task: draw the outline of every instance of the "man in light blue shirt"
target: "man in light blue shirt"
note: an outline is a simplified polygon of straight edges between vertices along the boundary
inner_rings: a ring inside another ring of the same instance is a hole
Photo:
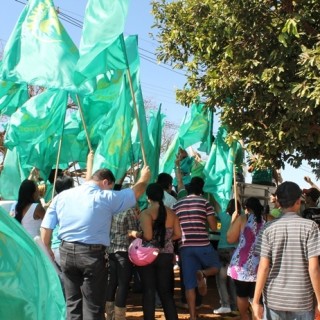
[[[112,191],[116,179],[109,169],[101,169],[95,172],[89,181],[78,187],[64,191],[54,198],[46,213],[41,226],[41,237],[50,254],[52,254],[50,246],[52,231],[58,223],[59,231],[58,237],[61,239],[60,256],[67,303],[67,316],[68,320],[83,319],[89,320],[98,319],[104,319],[105,294],[107,279],[107,274],[105,258],[105,247],[111,243],[109,238],[112,216],[117,213],[124,211],[135,205],[136,201],[144,192],[150,177],[149,167],[144,167],[141,172],[141,176],[137,183],[130,189],[126,189],[119,191]]]

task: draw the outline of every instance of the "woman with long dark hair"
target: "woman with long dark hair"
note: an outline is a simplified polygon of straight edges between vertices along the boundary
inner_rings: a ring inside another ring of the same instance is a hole
[[[227,241],[230,243],[234,243],[239,242],[237,247],[234,252],[228,269],[228,275],[234,280],[237,294],[237,304],[240,314],[241,320],[249,320],[248,310],[249,306],[249,300],[253,298],[259,262],[259,258],[254,252],[259,233],[261,231],[264,224],[263,215],[263,207],[258,199],[254,197],[247,198],[244,203],[245,215],[240,215],[236,211],[232,216],[230,227],[227,233]]]
[[[41,223],[45,213],[45,210],[41,204],[37,185],[34,181],[30,180],[25,180],[21,183],[18,194],[18,199],[17,203],[15,207],[15,219],[22,224],[22,225],[26,230],[33,238],[36,236],[40,235],[40,229]]]
[[[173,241],[181,238],[181,230],[178,218],[174,212],[169,208],[164,206],[163,200],[164,194],[163,188],[158,183],[152,183],[147,188],[146,193],[149,203],[149,207],[141,213],[140,220],[140,224],[143,234],[143,240],[152,242],[160,248],[159,254],[154,262],[146,266],[139,268],[143,290],[143,304],[144,320],[155,320],[155,293],[157,289],[165,315],[166,320],[177,320],[178,318],[173,295],[173,286],[172,288],[173,278],[174,248]]]

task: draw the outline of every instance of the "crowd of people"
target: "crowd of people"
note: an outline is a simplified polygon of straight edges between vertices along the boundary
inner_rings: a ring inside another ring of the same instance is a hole
[[[10,214],[19,222],[32,237],[40,236],[53,261],[57,264],[67,307],[67,319],[92,319],[126,320],[126,305],[132,278],[142,286],[142,307],[145,320],[154,320],[156,305],[161,304],[166,320],[178,320],[177,307],[184,306],[189,310],[189,320],[197,320],[197,310],[201,303],[201,298],[207,294],[207,278],[214,275],[221,305],[212,311],[216,314],[225,314],[237,311],[242,320],[250,319],[250,312],[253,319],[296,319],[313,320],[320,310],[320,273],[318,257],[320,253],[320,236],[318,224],[311,219],[304,219],[301,207],[303,195],[306,209],[316,207],[320,194],[318,187],[308,178],[305,178],[312,188],[302,190],[294,182],[283,182],[277,188],[275,193],[270,195],[270,201],[274,206],[268,214],[258,198],[231,199],[225,211],[215,212],[213,203],[207,199],[203,192],[204,180],[199,168],[204,166],[198,155],[190,157],[186,151],[180,148],[175,162],[175,179],[169,173],[159,173],[156,183],[149,180],[151,175],[149,166],[144,166],[136,183],[130,188],[120,188],[110,170],[102,168],[91,174],[93,154],[88,155],[87,181],[74,188],[73,179],[60,173],[52,184],[55,189],[53,200],[45,200],[45,193],[40,194],[35,171],[20,186],[18,200],[13,206]],[[158,255],[152,263],[142,266],[134,266],[130,260],[128,249],[134,238],[140,238],[159,249]],[[181,293],[181,304],[176,303],[174,297],[174,269],[179,265]],[[220,239],[216,251],[209,238],[209,233],[218,229],[219,222]],[[145,208],[139,207],[138,199],[145,193],[148,204]]]

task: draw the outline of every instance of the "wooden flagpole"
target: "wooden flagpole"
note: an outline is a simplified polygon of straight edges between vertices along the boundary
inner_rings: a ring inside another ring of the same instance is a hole
[[[91,152],[93,151],[88,132],[84,117],[82,107],[78,94],[76,94],[76,98],[79,109],[79,111],[82,123],[84,128],[87,141],[89,149],[90,153]]]
[[[134,92],[133,87],[131,74],[129,66],[126,48],[123,35],[122,33],[121,38],[122,50],[123,50],[126,62],[127,69],[126,70],[127,75],[131,94],[135,116],[137,123],[138,133],[139,135],[141,148],[144,165],[147,165],[146,156],[144,145],[144,141],[143,138],[139,119],[139,115],[137,110],[137,106]]]
[[[66,106],[65,114],[64,118],[62,131],[61,136],[59,143],[58,152],[56,162],[55,171],[53,187],[52,193],[51,200],[54,198],[55,192],[56,181],[57,179],[59,165],[61,152],[63,138],[64,130],[65,119],[66,119],[67,108]]]
[[[234,190],[234,194],[235,206],[235,211],[239,212],[238,211],[238,192],[237,188],[236,175],[236,167],[237,166],[233,165],[233,175],[234,187],[233,185]]]

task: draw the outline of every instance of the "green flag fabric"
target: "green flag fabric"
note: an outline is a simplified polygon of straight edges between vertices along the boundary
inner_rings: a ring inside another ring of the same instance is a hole
[[[166,173],[171,174],[174,167],[176,158],[180,144],[179,139],[179,131],[178,131],[175,136],[165,153],[160,162],[159,171],[159,173],[165,172]],[[186,113],[182,122],[181,127],[185,122],[187,117],[187,113]]]
[[[132,138],[133,162],[136,163],[142,160],[142,154],[140,136],[138,133],[137,121],[139,121],[140,128],[142,135],[143,141],[143,145],[145,150],[147,163],[149,164],[151,159],[150,158],[154,156],[150,153],[152,146],[151,147],[148,131],[148,127],[143,98],[140,82],[139,75],[139,70],[135,71],[137,72],[131,74],[132,76],[132,82],[134,90],[135,98],[137,106],[138,120],[134,117],[132,133],[131,136]],[[133,109],[133,102],[131,97],[131,106]]]
[[[113,107],[118,98],[119,93],[122,89],[123,83],[123,78],[126,71],[124,70],[108,70],[105,74],[100,74],[96,77],[97,85],[96,89],[92,94],[84,96],[81,101],[84,117],[92,146],[95,150],[100,140],[100,127],[104,121],[104,117]],[[126,51],[121,53],[123,54],[127,53],[127,59],[125,59],[130,67],[131,72],[132,72],[134,76],[139,67],[138,47],[137,36],[128,36],[125,40]],[[82,130],[78,136],[78,140],[85,140],[86,138],[85,132]],[[77,101],[74,97],[73,101]]]
[[[25,179],[27,179],[32,168],[32,167],[27,168],[22,168],[17,150],[15,147],[12,151],[8,149],[6,152],[3,169],[0,175],[0,195],[2,199],[9,200],[18,200],[18,192],[21,182]]]
[[[212,144],[214,140],[213,131],[212,133],[213,127],[213,119],[214,121],[213,115],[213,111],[208,111],[208,118],[209,118],[208,122],[208,126],[207,130],[204,134],[203,138],[199,147],[198,150],[199,151],[206,153],[208,155],[209,155],[211,150]]]
[[[129,0],[88,0],[85,14],[83,30],[79,48],[80,56],[76,69],[75,76],[75,80],[78,84],[87,78],[90,79],[100,74],[104,74],[108,70],[126,69],[126,63],[120,36],[123,32],[128,11]]]
[[[78,111],[74,111],[69,113],[66,119],[64,127],[62,144],[60,158],[60,166],[68,166],[69,162],[78,162],[81,167],[85,167],[88,151],[88,146],[86,140],[80,140],[76,138],[80,132],[81,125],[81,121],[78,116]]]
[[[12,82],[0,80],[0,113],[9,116],[16,111],[16,109],[26,102],[29,98],[27,85],[25,84],[17,84]]]
[[[190,112],[186,113],[184,120],[180,126],[179,130],[160,163],[160,172],[165,172],[171,174],[174,167],[174,164],[179,147],[179,146],[185,149],[190,146],[196,143],[206,140],[209,129],[209,125],[208,110],[203,108],[203,104],[198,104],[194,103],[191,107]]]
[[[163,127],[164,119],[165,116],[161,113],[161,104],[157,112],[157,113],[150,111],[151,115],[148,126],[148,130],[150,139],[150,142],[152,146],[152,158],[149,159],[153,162],[148,163],[149,166],[152,174],[150,181],[155,182],[159,173],[159,162],[161,149],[162,131]]]
[[[1,254],[0,265],[0,285],[1,289],[0,298],[0,319],[17,319],[21,320],[42,319],[47,319],[64,320],[66,316],[66,309],[65,302],[59,278],[52,264],[49,259],[31,237],[26,232],[20,224],[5,211],[0,206],[0,250]]]
[[[26,5],[5,47],[2,62],[2,70],[0,74],[0,78],[4,80],[19,83],[25,82],[29,84],[50,88],[57,88],[79,93],[88,93],[94,90],[92,85],[87,84],[78,88],[73,81],[73,75],[75,67],[79,57],[78,49],[63,27],[59,20],[54,6],[52,0],[29,0]]]
[[[37,144],[48,139],[50,137],[54,135],[61,135],[67,104],[67,93],[63,91],[48,90],[34,97],[29,100],[11,116],[8,128],[5,137],[5,143],[6,147],[11,148],[26,143]]]
[[[185,149],[190,146],[205,139],[207,137],[209,125],[208,110],[204,108],[203,104],[198,104],[194,103],[191,107],[191,112],[189,112],[184,122],[179,129],[179,140],[181,147]]]
[[[39,168],[43,178],[47,177],[51,168],[55,164],[59,140],[62,134],[68,96],[66,92],[54,90],[47,90],[40,94],[31,98],[20,108],[12,115],[7,129],[4,142],[6,147],[10,149],[16,147],[19,155],[20,163],[22,167],[29,165]]]
[[[230,147],[225,141],[227,135],[227,131],[224,127],[220,127],[217,134],[215,141],[213,145],[204,169],[205,180],[204,191],[212,194],[219,205],[222,212],[226,210],[228,203],[231,197],[232,186],[233,172],[233,168],[235,160],[235,153],[237,146],[237,141],[234,141]]]
[[[117,180],[122,178],[128,169],[130,161],[129,162],[131,142],[131,129],[133,113],[131,107],[129,106],[131,97],[128,93],[128,83],[124,74],[123,81],[123,86],[118,99],[115,103],[113,108],[108,114],[104,116],[103,121],[99,129],[102,135],[101,140],[96,151],[94,159],[93,170],[94,171],[103,167],[110,169],[113,173]]]
[[[116,71],[112,70],[104,75],[99,75],[97,78],[97,89],[93,93],[82,98],[80,96],[80,102],[82,106],[83,114],[89,136],[93,149],[96,149],[100,139],[99,127],[104,120],[104,116],[109,113],[118,97],[122,86],[123,76],[123,71]],[[78,141],[86,143],[86,135],[81,122],[80,129],[81,129],[77,137]],[[74,97],[73,101],[77,101]]]

